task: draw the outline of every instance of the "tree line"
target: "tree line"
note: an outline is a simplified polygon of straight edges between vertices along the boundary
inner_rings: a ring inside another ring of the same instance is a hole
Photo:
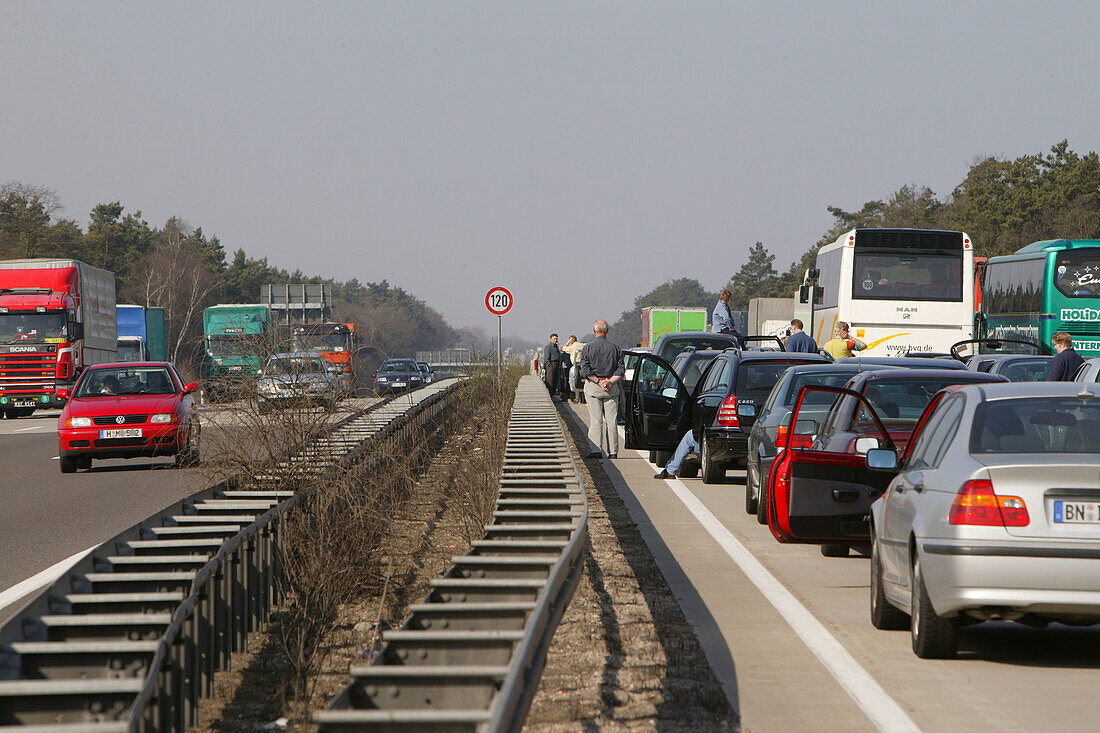
[[[1025,155],[1009,160],[989,156],[977,159],[959,184],[942,199],[927,186],[904,185],[886,198],[866,202],[858,211],[847,211],[834,205],[826,208],[835,220],[832,226],[781,274],[774,268],[774,257],[760,240],[751,245],[746,261],[725,286],[731,291],[731,309],[747,310],[749,299],[757,297],[792,297],[807,269],[813,267],[818,249],[852,228],[917,228],[967,231],[975,245],[975,255],[988,257],[1009,254],[1032,242],[1052,238],[1100,239],[1100,156],[1093,150],[1081,156],[1070,149],[1068,140],[1062,140],[1044,154]],[[640,336],[640,310],[646,306],[714,307],[718,293],[707,291],[696,279],[684,278],[667,282],[636,298],[633,309],[623,313],[610,332],[622,346],[637,344]]]
[[[46,187],[14,182],[0,186],[0,260],[31,258],[73,258],[115,273],[118,302],[165,308],[169,359],[185,369],[193,368],[202,354],[202,311],[215,303],[258,303],[263,283],[329,283],[333,294],[333,317],[337,320],[358,322],[364,329],[365,344],[395,356],[412,356],[414,351],[451,348],[457,335],[442,315],[405,290],[387,283],[361,283],[355,278],[342,282],[275,267],[266,258],[252,258],[240,247],[228,257],[220,240],[174,216],[160,228],[150,226],[139,210],[128,213],[120,202],[99,204],[92,209],[86,229],[73,220],[62,217],[63,207],[58,195]]]

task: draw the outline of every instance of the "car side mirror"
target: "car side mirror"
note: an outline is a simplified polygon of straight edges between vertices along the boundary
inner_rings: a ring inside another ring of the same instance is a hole
[[[670,387],[662,390],[662,396],[668,398],[676,398],[678,394],[678,390],[674,387]]]
[[[71,329],[72,337],[71,335],[72,340],[82,340],[84,337],[84,328],[83,323],[74,322]]]
[[[58,388],[55,393],[57,399],[65,400],[69,399],[70,395],[70,390],[67,388]]]
[[[198,384],[193,382],[185,383],[183,389],[183,394],[188,394],[192,393],[198,389]]]
[[[865,454],[874,449],[879,448],[879,442],[877,438],[871,437],[862,437],[855,440],[855,452],[858,454]]]
[[[893,449],[873,448],[867,451],[866,458],[867,467],[872,470],[881,471],[896,471],[898,467],[898,455]]]

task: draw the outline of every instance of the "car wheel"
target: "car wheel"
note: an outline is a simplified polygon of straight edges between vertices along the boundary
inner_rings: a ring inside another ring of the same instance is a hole
[[[899,609],[890,604],[885,595],[883,588],[881,561],[876,538],[872,532],[870,572],[870,613],[872,625],[877,629],[884,630],[902,630],[908,627],[909,621],[908,615]]]
[[[649,450],[648,460],[653,463],[656,463],[657,457],[657,451]]]
[[[702,435],[702,443],[700,447],[700,459],[702,471],[702,481],[706,484],[714,484],[723,483],[725,479],[725,465],[714,460],[711,456],[711,451],[709,445],[709,441],[705,433]]]
[[[849,545],[845,544],[822,544],[820,547],[821,554],[826,557],[848,557],[849,553]]]
[[[921,658],[953,658],[956,653],[958,641],[958,625],[957,620],[939,617],[935,612],[929,598],[921,570],[920,557],[916,556],[913,562],[911,578],[912,585],[910,623],[912,646],[914,653]]]
[[[59,460],[61,472],[67,474],[76,472],[78,467],[78,461],[76,457],[70,456],[61,456]]]
[[[666,466],[672,455],[670,451],[657,450],[653,461],[657,466],[662,468]]]
[[[193,426],[188,435],[188,442],[184,449],[175,456],[175,465],[180,468],[187,468],[199,466],[199,452],[198,445],[199,429],[197,426]]]
[[[754,487],[756,483],[754,476],[756,475],[755,464],[750,462],[747,467],[746,475],[745,498],[745,509],[747,514],[753,515],[757,513],[758,500],[757,493]]]
[[[92,464],[92,458],[89,456],[80,456],[77,460],[77,465],[79,469],[84,470],[90,469]]]

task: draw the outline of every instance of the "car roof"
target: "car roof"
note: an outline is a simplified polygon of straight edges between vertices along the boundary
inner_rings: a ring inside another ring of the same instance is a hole
[[[684,358],[684,359],[703,358],[713,358],[724,352],[721,350],[685,350],[678,353],[674,358],[674,360]]]
[[[967,385],[961,390],[968,394],[978,394],[983,401],[987,401],[1000,399],[1066,397],[1080,396],[1086,394],[1085,400],[1100,398],[1100,384],[1075,382],[1006,382],[993,384]]]
[[[172,366],[169,362],[157,361],[147,361],[143,362],[112,362],[86,366],[86,370],[97,369],[108,367],[122,367],[145,366]]]
[[[871,356],[861,356],[854,359],[856,361],[877,365],[909,369],[919,368],[964,370],[967,366],[962,362],[951,359],[939,359],[927,357],[893,357]]]
[[[727,349],[723,353],[735,352],[739,354],[742,361],[804,361],[823,364],[829,364],[833,363],[831,359],[820,354],[774,351],[752,351],[736,349]]]
[[[971,357],[971,361],[1003,361],[1013,359],[1053,359],[1053,355],[1035,354],[980,354]]]
[[[852,389],[858,389],[870,381],[910,381],[918,379],[947,378],[956,379],[962,382],[1004,382],[1005,378],[1000,375],[993,375],[987,373],[953,369],[876,369],[858,373],[850,379],[847,386]]]

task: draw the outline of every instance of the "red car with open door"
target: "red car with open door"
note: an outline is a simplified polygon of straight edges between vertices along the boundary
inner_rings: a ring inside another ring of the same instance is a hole
[[[885,489],[893,476],[866,467],[866,452],[873,448],[904,449],[923,411],[936,393],[951,386],[979,382],[1004,382],[1004,377],[956,370],[885,370],[856,374],[844,387],[804,386],[793,410],[787,448],[772,464],[766,493],[768,525],[777,541],[819,544],[825,556],[846,556],[851,545],[866,545],[869,541],[869,512],[871,504]],[[804,407],[818,401],[805,398],[808,393],[827,393],[835,396],[831,407],[823,418],[819,407]]]
[[[90,468],[92,459],[175,456],[177,465],[194,465],[198,460],[199,422],[192,395],[197,388],[196,383],[184,383],[173,366],[167,363],[144,362],[98,365],[86,369],[76,382],[58,421],[60,467],[62,473],[71,473],[80,468]]]

